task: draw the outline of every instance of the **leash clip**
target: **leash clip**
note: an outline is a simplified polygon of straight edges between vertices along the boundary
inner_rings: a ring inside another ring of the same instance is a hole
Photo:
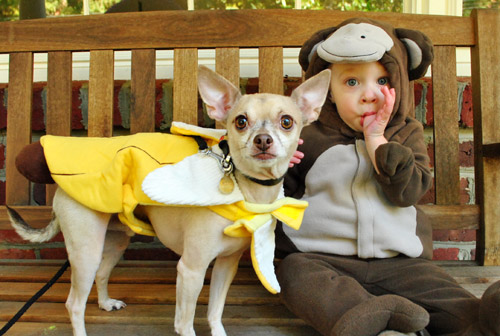
[[[222,164],[222,168],[225,174],[229,174],[233,172],[234,167],[231,156],[229,154],[224,156],[223,159],[221,163]]]
[[[212,151],[211,148],[200,149],[200,153],[207,155],[215,159],[220,163],[221,169],[224,174],[229,174],[233,172],[234,166],[230,155],[220,155]]]

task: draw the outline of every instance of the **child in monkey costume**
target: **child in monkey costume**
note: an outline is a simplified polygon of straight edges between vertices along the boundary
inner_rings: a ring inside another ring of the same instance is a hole
[[[278,269],[278,279],[282,288],[282,299],[288,308],[311,325],[323,335],[352,336],[378,335],[390,330],[403,334],[460,335],[500,335],[500,283],[493,284],[480,299],[465,290],[451,277],[429,260],[432,256],[431,226],[414,206],[430,187],[432,180],[422,125],[412,117],[413,97],[410,81],[422,77],[433,59],[432,42],[421,32],[405,29],[395,29],[386,23],[361,18],[346,20],[338,26],[317,32],[302,47],[299,60],[307,78],[327,68],[333,70],[330,95],[322,109],[319,120],[303,129],[304,144],[299,148],[306,156],[290,170],[285,180],[286,195],[309,201],[300,230],[295,231],[283,226],[277,233],[277,256],[283,258]]]

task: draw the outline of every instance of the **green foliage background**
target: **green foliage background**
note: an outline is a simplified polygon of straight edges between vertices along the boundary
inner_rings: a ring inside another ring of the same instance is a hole
[[[0,19],[2,20],[17,16],[19,15],[18,4],[18,0],[0,0]]]
[[[470,16],[472,9],[477,8],[487,8],[500,9],[500,1],[498,0],[463,0],[463,16]]]
[[[302,9],[329,9],[346,10],[369,11],[385,11],[402,12],[402,0],[316,0],[302,0]],[[204,0],[195,2],[195,9],[247,9],[294,8],[295,1],[291,0],[262,0],[258,1],[252,0]]]
[[[46,12],[47,16],[72,15],[79,15],[83,14],[83,0],[45,0]],[[19,0],[0,0],[0,20],[18,19],[19,14]],[[114,4],[121,1],[119,0],[90,0],[90,13],[103,13]]]
[[[327,9],[348,10],[371,11],[389,11],[398,12],[402,11],[402,0],[302,0],[302,8],[307,9]],[[295,4],[294,0],[195,0],[195,9],[238,9],[293,8]],[[72,15],[79,15],[83,13],[83,0],[46,0],[45,3],[47,16]],[[0,0],[0,20],[16,19],[19,14],[19,0]],[[90,13],[104,13],[107,9],[121,0],[90,0]]]
[[[302,9],[325,9],[367,11],[381,11],[402,12],[403,0],[302,0]],[[275,8],[294,8],[295,0],[195,0],[195,9],[252,9]],[[83,14],[83,0],[46,0],[45,3],[47,16],[72,15],[79,15]],[[0,0],[0,21],[17,19],[19,15],[19,0]],[[469,15],[473,8],[500,8],[500,0],[463,0],[463,11],[465,16]],[[90,0],[90,13],[104,13],[107,9],[121,0]]]

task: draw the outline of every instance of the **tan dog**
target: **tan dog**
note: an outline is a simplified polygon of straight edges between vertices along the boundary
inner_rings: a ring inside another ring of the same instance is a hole
[[[210,117],[227,125],[227,139],[234,165],[234,178],[246,201],[254,203],[266,204],[274,202],[280,195],[282,188],[281,180],[297,147],[300,132],[303,126],[317,119],[329,89],[330,71],[326,70],[302,84],[288,97],[270,94],[241,95],[238,89],[222,77],[205,67],[200,67],[198,81],[200,94],[206,105]],[[161,242],[181,256],[178,266],[175,329],[180,335],[195,335],[193,324],[196,302],[203,285],[205,273],[210,263],[216,258],[210,289],[208,319],[213,335],[226,335],[221,320],[227,292],[237,270],[238,262],[242,254],[250,246],[250,237],[235,238],[225,235],[222,230],[233,223],[204,207],[141,206],[137,210],[148,218]],[[38,230],[31,228],[14,211],[10,213],[13,226],[22,237],[33,242],[47,241],[55,235],[60,229],[63,233],[72,269],[71,288],[66,304],[71,320],[75,336],[86,335],[84,320],[85,305],[94,280],[97,286],[99,307],[108,311],[123,308],[126,303],[109,298],[107,288],[110,272],[121,257],[129,242],[130,230],[119,222],[113,214],[96,212],[77,202],[59,187],[53,201],[54,218],[46,228]],[[278,183],[269,186],[261,184],[267,179]]]

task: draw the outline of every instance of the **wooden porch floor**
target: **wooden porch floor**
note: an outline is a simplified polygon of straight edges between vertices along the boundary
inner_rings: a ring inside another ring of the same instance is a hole
[[[129,305],[120,311],[106,312],[98,309],[95,287],[90,295],[86,313],[87,330],[89,335],[102,336],[118,335],[122,336],[141,335],[175,335],[173,328],[175,304],[175,262],[164,262],[124,261],[119,264],[113,272],[109,287],[110,296],[124,301]],[[242,265],[230,289],[224,313],[223,322],[229,335],[306,336],[318,336],[316,332],[291,314],[285,307],[280,304],[278,296],[268,293],[258,281],[252,268],[246,265]],[[18,260],[12,261],[0,260],[0,328],[55,274],[62,264],[62,261],[35,261]],[[59,336],[72,335],[69,320],[64,304],[69,289],[70,269],[68,269],[58,282],[31,307],[20,320],[4,335],[55,335]],[[500,267],[479,267],[471,263],[454,262],[440,264],[465,287],[479,297],[493,281],[500,280]],[[208,302],[208,284],[203,289],[200,297],[195,320],[195,328],[198,335],[210,335],[205,316]],[[208,271],[207,282],[211,276]]]

